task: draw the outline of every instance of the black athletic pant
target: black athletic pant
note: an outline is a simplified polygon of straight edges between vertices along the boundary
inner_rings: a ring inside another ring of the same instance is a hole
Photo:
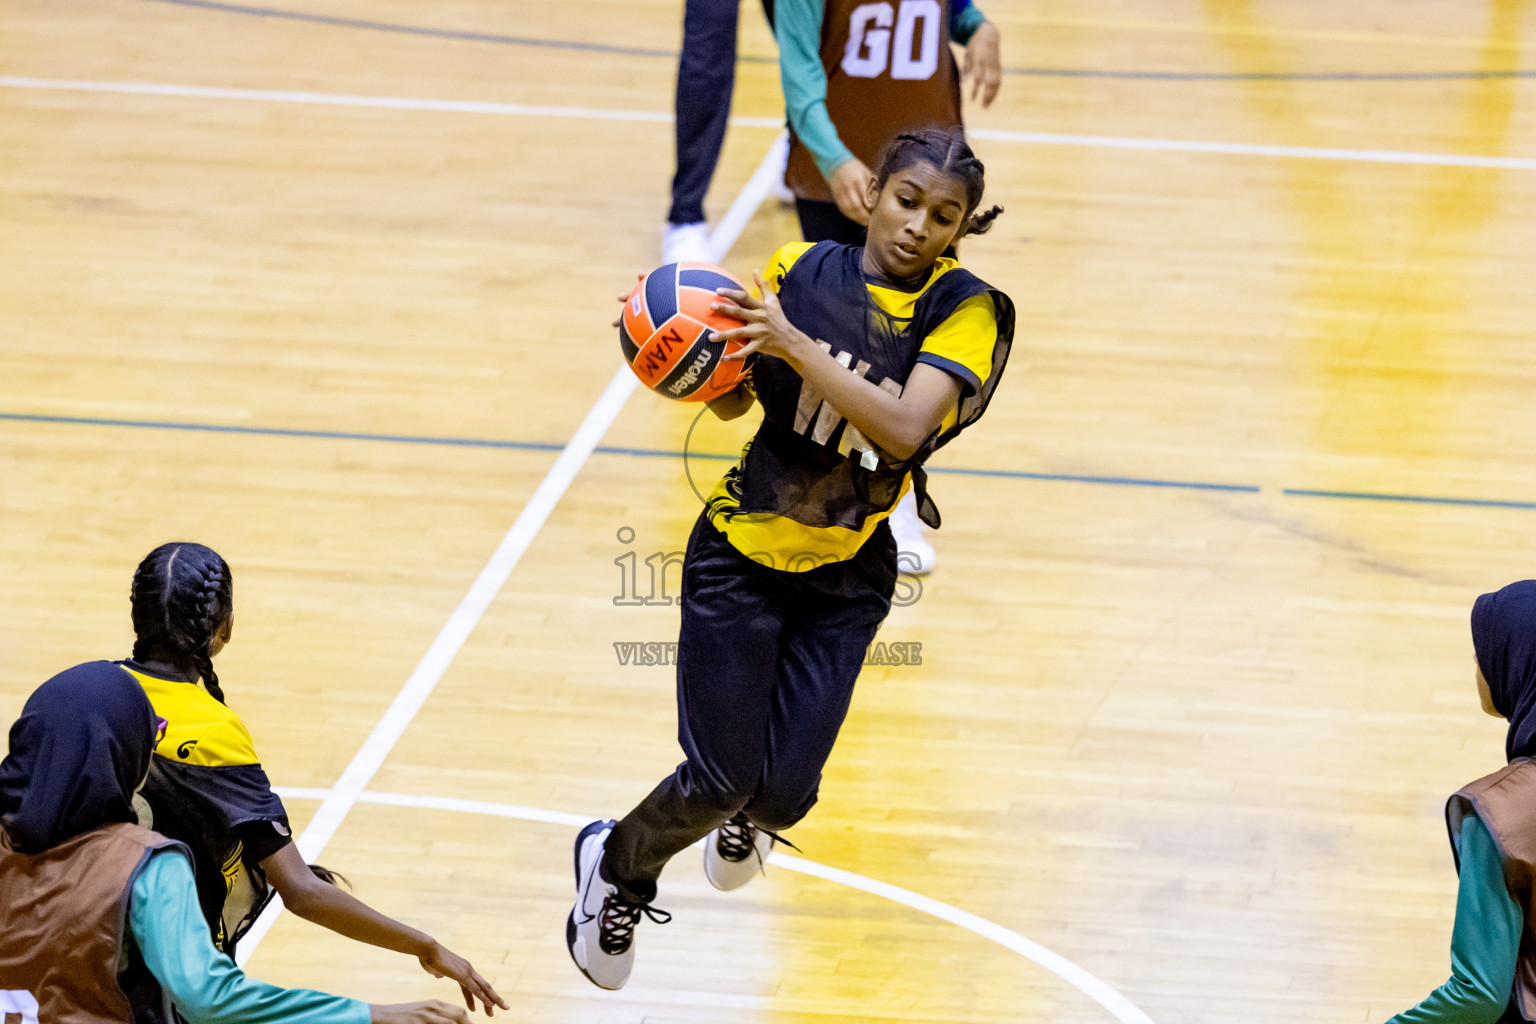
[[[629,899],[648,902],[655,896],[657,879],[668,860],[741,811],[758,827],[777,832],[800,821],[816,802],[821,773],[847,712],[866,651],[889,610],[896,576],[896,545],[884,522],[853,559],[798,573],[769,568],[745,557],[701,514],[690,538],[683,568],[682,618],[678,651],[679,740],[687,759],[616,826],[606,841],[603,874]]]
[[[703,202],[719,158],[729,119],[737,54],[738,4],[732,0],[685,0],[683,41],[675,95],[675,126],[676,170],[672,183],[672,203],[668,216],[669,223],[684,224],[705,221]],[[774,22],[774,0],[763,0],[764,14],[771,28]]]
[[[796,197],[795,205],[804,241],[811,242],[831,241],[841,244],[861,246],[865,244],[868,229],[842,214],[835,202],[804,199]]]
[[[684,15],[683,45],[679,63],[675,99],[676,172],[672,182],[672,204],[667,221],[682,224],[705,221],[703,202],[720,154],[729,118],[737,53],[738,0],[687,0]]]

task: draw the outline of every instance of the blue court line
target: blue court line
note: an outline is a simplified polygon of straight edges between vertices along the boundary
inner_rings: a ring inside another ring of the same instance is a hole
[[[942,474],[1062,482],[1073,482],[1105,485],[1168,488],[1241,493],[1261,493],[1260,486],[1117,476],[1046,473],[1024,471],[994,470],[956,467],[926,466],[928,474]]]
[[[1105,485],[1153,487],[1243,493],[1261,493],[1261,488],[1257,486],[1194,481],[1181,481],[1119,476],[1067,474],[957,467],[945,467],[928,465],[927,473],[966,476],[1045,481],[1086,483]],[[593,450],[599,453],[643,457],[729,461],[733,462],[739,459],[741,453],[684,452],[680,450],[643,449],[607,446],[599,446]]]
[[[411,444],[554,452],[563,450],[563,445],[556,443],[508,441],[426,436],[402,435],[210,424],[170,421],[133,420],[109,418],[56,416],[31,414],[0,413],[0,421],[32,422],[51,424],[106,426],[146,429],[322,439],[354,440]]]
[[[189,432],[361,441],[556,453],[564,449],[560,443],[281,428],[168,421],[10,413],[0,412],[0,421],[66,425],[103,426]],[[928,466],[929,474],[1089,484],[1255,494],[1262,492],[1260,486],[1210,482],[1107,475],[1072,474],[960,467]],[[1283,488],[1282,495],[1449,506],[1536,510],[1536,501],[1524,501],[1296,488]],[[735,461],[739,454],[597,445],[595,453],[644,458]]]
[[[555,40],[462,30],[442,29],[325,15],[209,0],[151,0],[157,2],[202,9],[274,19],[466,41],[631,56],[677,58],[677,51],[568,40]],[[776,63],[776,59],[765,58],[763,62]]]
[[[1536,509],[1536,501],[1522,501],[1394,494],[1295,488],[1284,488],[1281,493],[1292,496],[1321,497],[1326,498],[1437,505],[1521,509]]]
[[[628,56],[677,59],[678,51],[573,40],[548,39],[464,30],[446,29],[334,16],[212,0],[148,0],[192,8],[273,19],[472,42]],[[1158,81],[1426,81],[1536,78],[1536,69],[1477,71],[1375,72],[1197,72],[1027,67],[1003,68],[1004,74],[1013,76]],[[762,55],[738,55],[737,64],[778,64],[777,57]]]
[[[142,429],[318,439],[349,440],[526,451],[559,452],[565,446],[555,443],[297,429],[166,421],[8,413],[0,413],[0,421],[26,422],[59,425],[109,426]],[[982,477],[1244,493],[1260,493],[1258,486],[1117,476],[1061,474],[951,467],[928,467],[931,473]],[[614,446],[597,446],[594,451],[601,454],[651,458],[735,461],[740,453],[712,453]]]
[[[1035,77],[1186,81],[1317,81],[1321,82],[1485,80],[1536,78],[1536,69],[1521,69],[1478,71],[1368,72],[1197,72],[1021,67],[1004,69],[1005,74]]]

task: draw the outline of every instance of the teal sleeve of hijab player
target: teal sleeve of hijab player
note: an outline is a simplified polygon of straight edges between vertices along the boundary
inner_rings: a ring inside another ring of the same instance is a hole
[[[951,39],[962,46],[968,44],[976,29],[987,20],[983,12],[969,0],[957,0],[952,6],[949,26]]]
[[[1524,925],[1522,912],[1505,887],[1501,860],[1487,829],[1476,817],[1467,817],[1461,826],[1459,890],[1451,944],[1452,976],[1415,1007],[1392,1018],[1386,1024],[1495,1024],[1503,1013],[1512,995],[1520,940]]]
[[[216,951],[200,908],[190,864],[183,854],[170,850],[156,853],[133,885],[129,910],[129,929],[146,965],[189,1024],[219,1024],[236,1021],[247,1024],[369,1024],[372,1012],[364,1002],[304,989],[283,989],[245,976],[229,957]]]
[[[787,117],[793,130],[812,155],[822,176],[829,181],[837,168],[855,156],[840,139],[826,108],[827,76],[820,54],[825,0],[779,0],[775,8],[775,34],[780,52],[781,87],[785,96]]]

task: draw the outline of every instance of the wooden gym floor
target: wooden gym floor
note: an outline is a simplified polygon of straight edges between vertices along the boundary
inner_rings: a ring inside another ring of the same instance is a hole
[[[869,667],[813,815],[791,835],[808,859],[979,916],[965,927],[845,884],[785,869],[731,897],[709,890],[692,852],[668,870],[660,901],[676,922],[646,927],[631,986],[604,994],[576,975],[562,946],[573,820],[624,812],[677,760],[670,667],[620,664],[621,645],[675,639],[675,606],[619,606],[622,559],[680,550],[698,507],[681,458],[692,412],[642,392],[625,401],[589,459],[556,465],[561,446],[616,407],[612,296],[656,261],[671,155],[678,2],[268,0],[242,8],[197,0],[0,0],[0,716],[8,723],[33,685],[72,663],[128,653],[127,586],[136,559],[170,537],[218,547],[237,571],[238,626],[220,672],[301,828],[328,794],[343,816],[320,860],[350,875],[360,896],[465,952],[514,1004],[513,1021],[1370,1022],[1409,1005],[1445,977],[1455,879],[1439,813],[1445,795],[1501,763],[1501,728],[1476,710],[1466,615],[1475,596],[1536,570],[1536,288],[1536,117],[1531,0],[1320,3],[986,0],[1011,70],[995,108],[971,113],[993,198],[1009,209],[991,236],[965,244],[966,262],[1018,300],[1019,344],[991,415],[939,461],[940,567],[881,636],[922,645],[922,665]],[[352,944],[287,915],[257,947],[248,967],[266,979],[388,1001],[452,995],[401,957]],[[734,127],[708,205],[719,220],[771,146],[782,110],[770,36],[745,4]],[[464,596],[520,514],[528,547],[456,653],[433,640],[475,620]],[[724,262],[745,274],[797,229],[772,199],[746,225]],[[434,687],[400,734],[370,734],[418,666]],[[747,427],[701,424],[692,452],[731,452]],[[331,790],[359,754],[379,764],[364,793]],[[544,499],[564,464],[580,470],[552,507]],[[725,463],[695,458],[686,467],[706,485]]]

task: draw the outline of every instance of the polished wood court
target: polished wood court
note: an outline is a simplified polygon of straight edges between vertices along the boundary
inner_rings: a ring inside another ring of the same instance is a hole
[[[937,571],[881,638],[922,644],[922,665],[868,668],[814,813],[791,834],[808,858],[923,894],[1028,936],[1111,985],[1159,1024],[1379,1022],[1444,980],[1455,880],[1439,809],[1447,793],[1502,763],[1502,730],[1476,707],[1467,616],[1476,594],[1536,573],[1536,169],[1038,143],[1002,138],[1008,132],[1536,159],[1536,4],[1523,0],[1263,4],[1255,0],[981,0],[1002,31],[1008,75],[994,109],[968,113],[1003,219],[964,259],[1018,302],[1020,337],[993,411],[938,463],[933,486],[945,517]],[[328,790],[338,779],[616,370],[611,297],[657,261],[673,138],[666,122],[90,91],[47,83],[132,83],[666,113],[682,6],[677,1],[271,0],[311,21],[160,0],[0,0],[0,714],[8,724],[33,685],[70,663],[128,654],[127,583],[136,560],[166,538],[201,539],[227,555],[237,575],[237,630],[219,671],[278,785]],[[572,829],[524,820],[362,802],[323,854],[364,899],[464,952],[514,1005],[511,1019],[544,1022],[1101,1022],[1112,1015],[1058,975],[969,931],[854,889],[782,870],[738,894],[715,894],[689,852],[662,879],[671,926],[645,925],[631,986],[604,994],[577,975],[563,947]],[[622,558],[681,549],[698,506],[680,458],[693,410],[636,393],[603,443],[592,455],[369,789],[607,816],[624,812],[678,760],[670,668],[620,664],[615,644],[675,640],[676,606],[619,606]],[[388,1001],[453,994],[404,960],[285,916],[248,965],[269,980]],[[737,115],[709,205],[718,219],[765,155],[782,112],[771,38],[750,2],[743,5]],[[725,261],[746,274],[798,228],[770,199]],[[700,423],[692,451],[731,452],[751,425]],[[394,442],[301,432],[521,442],[522,448]],[[659,51],[664,55],[523,44],[504,37]],[[703,487],[724,462],[690,460]],[[317,803],[289,800],[300,829]]]

